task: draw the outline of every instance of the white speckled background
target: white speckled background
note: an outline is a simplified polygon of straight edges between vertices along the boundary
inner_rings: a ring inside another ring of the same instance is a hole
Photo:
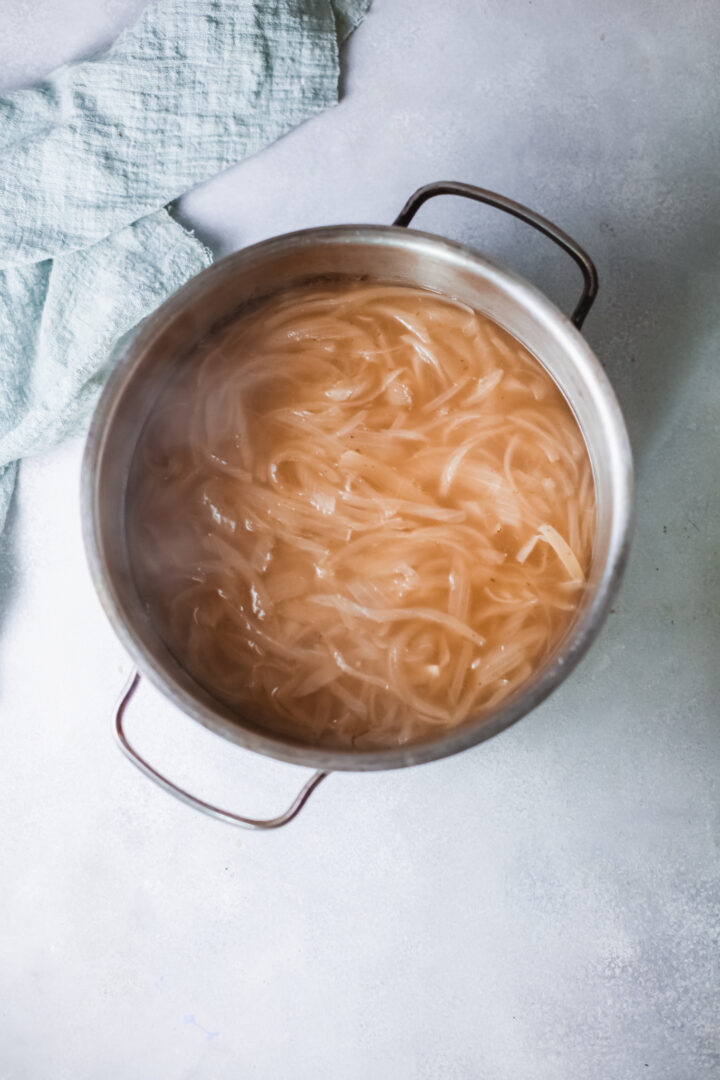
[[[720,183],[720,14],[715,0],[604,0],[379,0],[347,50],[344,103],[182,200],[182,214],[221,253],[292,228],[342,221],[390,221],[414,187],[438,178],[463,179],[503,191],[557,220],[598,260],[602,292],[585,330],[618,389],[637,454],[637,530],[629,571],[614,613],[582,668],[541,709],[502,736],[461,756],[405,772],[330,778],[295,824],[274,835],[244,834],[197,815],[151,785],[118,754],[110,734],[110,712],[129,665],[94,597],[81,551],[77,498],[80,443],[25,464],[0,558],[0,866],[0,1077],[4,1080],[368,1080],[715,1080],[720,1074],[719,639]],[[276,811],[305,773],[234,749],[180,716],[147,687],[133,709],[132,734],[149,756],[201,793],[251,813]],[[24,85],[61,63],[107,44],[144,5],[137,0],[0,0],[0,85]],[[423,211],[419,224],[463,239],[516,266],[568,308],[578,287],[575,272],[549,244],[486,209],[444,199]]]

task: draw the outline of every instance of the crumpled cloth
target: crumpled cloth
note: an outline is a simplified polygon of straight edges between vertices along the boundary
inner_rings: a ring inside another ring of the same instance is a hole
[[[107,372],[114,343],[187,280],[211,262],[213,255],[164,208],[192,186],[264,147],[297,124],[338,101],[338,44],[361,20],[371,0],[156,0],[109,51],[95,59],[62,67],[41,85],[0,98],[0,531],[3,527],[19,460],[83,430]]]

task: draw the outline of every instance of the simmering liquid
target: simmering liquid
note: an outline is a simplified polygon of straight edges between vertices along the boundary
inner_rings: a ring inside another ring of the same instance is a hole
[[[562,394],[538,362],[498,325],[463,304],[414,288],[339,283],[298,289],[266,302],[219,333],[185,363],[160,396],[136,449],[128,505],[128,536],[137,585],[160,632],[179,660],[211,693],[263,727],[316,744],[366,749],[419,741],[496,706],[528,681],[555,650],[578,606],[591,558],[595,511],[591,466],[580,430]]]

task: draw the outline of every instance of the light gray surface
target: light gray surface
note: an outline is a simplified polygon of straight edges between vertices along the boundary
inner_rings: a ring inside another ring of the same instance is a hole
[[[366,1079],[431,1080],[710,1079],[720,1074],[718,738],[718,459],[720,232],[720,17],[714,0],[691,3],[378,0],[349,49],[344,103],[185,199],[182,213],[222,252],[290,228],[349,220],[390,221],[412,189],[433,178],[459,178],[496,188],[548,214],[585,245],[598,260],[602,291],[586,332],[614,381],[631,426],[638,466],[637,530],[630,569],[614,615],[584,665],[546,705],[507,733],[459,757],[405,772],[330,778],[297,822],[275,835],[245,835],[194,814],[153,787],[119,756],[110,738],[109,713],[128,665],[92,594],[81,548],[77,504],[79,443],[25,465],[0,568],[5,598],[0,609],[0,861],[0,1076],[9,1080],[107,1080]],[[259,815],[284,803],[300,771],[245,754],[192,725],[146,688],[130,723],[146,752],[200,792]],[[129,0],[2,0],[0,82],[11,87],[108,41],[141,5]],[[422,212],[419,226],[442,229],[516,265],[569,307],[578,285],[573,272],[545,243],[482,209],[448,201]]]

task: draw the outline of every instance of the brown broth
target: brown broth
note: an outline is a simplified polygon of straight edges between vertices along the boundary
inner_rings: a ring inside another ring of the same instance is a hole
[[[525,684],[553,653],[573,618],[591,561],[595,508],[591,467],[580,430],[563,396],[547,373],[519,343],[490,319],[442,296],[412,288],[340,283],[299,289],[268,301],[221,332],[187,361],[162,394],[136,448],[128,507],[128,537],[138,587],[161,634],[181,662],[211,693],[263,727],[321,745],[366,748],[419,741],[493,708]]]

